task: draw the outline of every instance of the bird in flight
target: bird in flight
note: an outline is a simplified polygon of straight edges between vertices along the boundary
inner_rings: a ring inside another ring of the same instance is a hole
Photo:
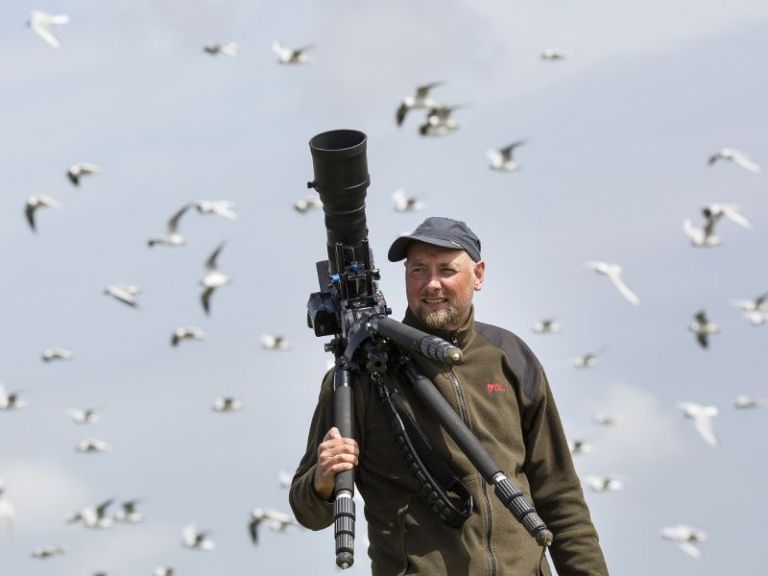
[[[720,161],[730,161],[747,170],[756,173],[761,172],[761,166],[752,160],[744,153],[735,149],[726,147],[721,149],[709,157],[707,164],[711,166]]]
[[[210,298],[215,290],[230,283],[231,279],[226,275],[219,271],[217,265],[217,260],[226,243],[222,242],[211,254],[206,261],[205,266],[208,272],[201,281],[204,290],[201,295],[201,302],[205,313],[210,315]]]
[[[203,46],[203,50],[208,54],[213,56],[222,55],[234,58],[238,56],[239,54],[240,47],[238,43],[230,41],[231,42],[216,43]]]
[[[53,27],[67,24],[70,18],[64,14],[55,15],[40,11],[31,11],[28,22],[28,26],[46,42],[54,48],[59,48],[60,44],[59,40],[53,33]]]
[[[167,233],[165,236],[149,238],[146,244],[150,247],[160,244],[171,246],[179,246],[184,245],[188,242],[182,235],[178,233],[178,229],[180,220],[190,207],[190,204],[185,204],[171,216],[167,223]]]
[[[102,168],[96,164],[84,163],[77,163],[79,164],[74,164],[69,167],[66,174],[70,182],[75,186],[79,186],[80,180],[83,176],[95,174],[101,172]]]
[[[416,87],[415,94],[405,97],[400,104],[396,112],[396,123],[398,127],[402,125],[409,111],[417,109],[433,108],[439,105],[435,100],[430,97],[430,92],[435,88],[443,84],[442,82],[430,82]]]
[[[676,542],[679,548],[692,557],[697,558],[701,557],[701,552],[696,545],[706,539],[706,534],[702,531],[683,524],[679,524],[671,527],[665,527],[660,530],[660,534],[664,539]]]
[[[713,447],[718,446],[719,442],[715,434],[714,429],[713,418],[718,415],[718,409],[714,406],[705,406],[691,402],[682,402],[677,405],[685,416],[693,421],[695,429],[705,441],[708,444]]]
[[[627,285],[622,276],[622,268],[618,265],[600,261],[590,261],[585,264],[586,267],[591,269],[600,274],[607,276],[625,299],[634,305],[638,305],[640,301],[635,292]]]
[[[702,348],[707,349],[709,345],[709,336],[720,332],[720,329],[718,325],[710,321],[705,311],[701,310],[695,314],[693,323],[689,325],[689,330],[695,334],[698,343]]]
[[[515,171],[519,169],[519,165],[513,158],[513,154],[514,150],[525,143],[525,140],[520,140],[498,149],[490,150],[486,153],[490,163],[491,170],[507,172]]]
[[[32,195],[27,200],[25,206],[25,216],[29,225],[34,233],[36,230],[36,214],[39,209],[43,207],[52,208],[60,208],[61,205],[58,201],[51,197],[46,195]]]
[[[279,41],[275,40],[272,44],[272,50],[277,55],[279,63],[288,65],[303,64],[308,63],[309,59],[305,52],[314,47],[314,43],[297,48],[289,48],[281,44]]]

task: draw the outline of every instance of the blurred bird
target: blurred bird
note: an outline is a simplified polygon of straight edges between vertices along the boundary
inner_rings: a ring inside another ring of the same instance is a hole
[[[98,421],[99,417],[94,409],[89,408],[87,409],[73,409],[68,412],[74,422],[82,425],[95,423]]]
[[[311,195],[298,200],[293,204],[294,210],[302,214],[306,213],[316,208],[322,207],[322,202],[320,199],[319,195]]]
[[[20,409],[26,407],[26,402],[19,397],[19,391],[11,392],[7,392],[3,384],[0,384],[0,410],[9,411]],[[0,484],[0,490],[2,487]]]
[[[60,41],[54,35],[52,30],[53,26],[60,26],[69,23],[69,17],[64,14],[55,15],[40,11],[32,11],[27,24],[37,34],[50,45],[55,48],[60,48]]]
[[[73,351],[63,348],[55,347],[53,348],[49,348],[44,350],[42,354],[42,360],[45,362],[49,362],[57,360],[71,360],[73,357]]]
[[[408,112],[415,109],[434,108],[439,104],[429,96],[430,90],[443,84],[442,82],[433,82],[418,86],[417,85],[414,96],[407,96],[400,104],[396,113],[396,123],[398,127],[402,125]]]
[[[706,535],[703,531],[681,524],[663,528],[659,531],[662,538],[676,542],[679,548],[694,558],[700,558],[701,552],[696,545],[706,539]]]
[[[622,277],[622,268],[618,265],[600,261],[590,261],[584,265],[600,274],[607,276],[618,290],[623,297],[631,303],[635,305],[639,304],[639,298],[629,287],[624,281]]]
[[[731,300],[730,303],[738,308],[742,311],[742,315],[751,322],[755,326],[761,325],[768,322],[768,291],[758,296],[752,300]]]
[[[204,290],[201,295],[201,302],[205,313],[210,315],[210,299],[213,293],[216,289],[231,283],[231,279],[226,275],[218,271],[217,264],[217,259],[226,244],[223,241],[211,254],[207,260],[205,266],[208,272],[201,281]]]
[[[425,208],[425,204],[414,197],[406,195],[405,189],[399,189],[392,193],[391,197],[394,204],[395,211],[400,212],[413,212],[422,210]]]
[[[191,523],[184,528],[182,534],[182,542],[185,547],[191,549],[208,551],[215,548],[215,544],[208,536],[209,532],[198,531],[195,524]]]
[[[714,232],[714,228],[718,218],[710,218],[705,220],[704,227],[698,227],[689,219],[684,220],[683,225],[683,230],[686,236],[690,239],[692,244],[697,247],[712,247],[721,245],[722,241]]]
[[[525,140],[520,140],[512,143],[502,148],[487,151],[487,156],[490,162],[490,167],[492,170],[509,172],[517,170],[520,166],[513,160],[513,153],[515,149],[525,143]]]
[[[597,364],[597,356],[601,354],[605,351],[605,348],[602,348],[594,352],[590,352],[585,354],[581,356],[575,357],[572,361],[573,366],[577,368],[594,368]]]
[[[156,567],[153,572],[153,576],[179,576],[179,572],[173,567],[162,566],[160,567]]]
[[[739,211],[739,207],[731,204],[711,204],[702,208],[702,213],[706,220],[712,219],[718,220],[723,216],[740,226],[747,229],[751,229],[752,225]]]
[[[121,302],[133,308],[138,308],[139,304],[136,296],[142,291],[138,286],[122,284],[117,285],[110,285],[104,290],[104,294],[108,295]]]
[[[171,345],[175,347],[179,345],[179,343],[185,340],[203,340],[205,335],[201,329],[196,327],[191,326],[189,327],[179,327],[175,329],[171,337]]]
[[[113,519],[107,516],[106,512],[108,507],[114,502],[114,499],[108,499],[95,506],[89,506],[71,515],[66,521],[69,524],[81,522],[87,528],[103,529],[112,527],[114,523]]]
[[[293,516],[277,511],[257,508],[252,511],[250,521],[248,526],[251,539],[254,545],[258,543],[258,531],[259,527],[262,523],[266,523],[273,531],[286,532],[293,527],[299,526],[297,522]]]
[[[202,200],[196,202],[194,205],[198,212],[203,215],[210,214],[218,215],[231,220],[236,220],[240,217],[233,210],[234,203],[230,201],[210,201]]]
[[[261,336],[262,347],[267,350],[287,350],[290,346],[289,342],[284,336],[280,335],[265,334]]]
[[[452,118],[452,112],[464,106],[459,105],[455,106],[449,106],[437,105],[429,109],[425,122],[419,128],[419,133],[423,136],[441,136],[453,132],[459,128],[459,124]]]
[[[40,547],[34,549],[32,553],[32,557],[38,559],[47,559],[57,555],[62,555],[66,553],[66,549],[61,546],[46,546]]]
[[[539,321],[535,323],[532,329],[535,333],[540,334],[551,334],[558,333],[561,328],[559,324],[555,322],[554,318],[547,318]]]
[[[155,237],[148,239],[147,243],[150,248],[157,244],[162,244],[172,246],[178,246],[185,245],[187,242],[185,238],[178,233],[178,228],[181,217],[185,214],[192,204],[186,204],[171,216],[167,223],[167,235],[160,237]]]
[[[141,501],[136,499],[132,499],[130,500],[122,501],[120,504],[120,508],[115,514],[114,519],[119,522],[129,524],[139,523],[144,521],[144,516],[136,510],[137,506]]]
[[[734,402],[734,406],[739,409],[744,409],[763,408],[768,407],[768,403],[764,400],[750,397],[749,396],[739,395]]]
[[[15,515],[14,507],[5,494],[6,488],[3,480],[0,476],[0,520],[8,532],[12,532]]]
[[[743,152],[732,148],[723,148],[708,158],[708,165],[712,166],[717,162],[721,160],[731,161],[743,168],[744,168],[752,172],[759,173],[761,170],[761,166],[747,157]]]
[[[612,476],[601,476],[589,475],[584,478],[587,484],[594,492],[602,492],[617,491],[623,488],[623,483],[619,480]]]
[[[695,314],[693,323],[689,326],[689,330],[693,332],[699,345],[705,349],[709,347],[709,336],[720,332],[720,328],[717,324],[710,322],[704,310],[701,310]]]
[[[684,415],[688,418],[693,420],[695,428],[704,440],[712,447],[716,447],[719,443],[714,431],[713,419],[718,413],[718,409],[714,406],[703,406],[699,404],[691,402],[682,402],[678,404],[678,408],[683,411]]]
[[[287,471],[281,470],[278,475],[278,482],[280,487],[285,489],[289,489],[292,483],[293,475]]]
[[[36,233],[36,214],[37,210],[43,207],[52,208],[60,208],[61,204],[56,200],[51,197],[44,195],[32,195],[27,200],[25,206],[25,216],[32,230]]]
[[[238,43],[230,41],[231,42],[217,43],[202,46],[203,50],[208,54],[215,56],[222,54],[233,58],[238,56],[239,54],[240,47]]]
[[[554,48],[547,48],[542,51],[540,55],[543,60],[553,61],[557,61],[566,59],[572,57],[572,54],[569,52]]]
[[[593,451],[593,446],[582,440],[568,440],[568,446],[571,454],[574,455],[586,454]]]
[[[279,64],[304,64],[310,61],[305,53],[305,52],[314,47],[314,44],[310,44],[299,48],[292,49],[282,45],[279,41],[275,40],[272,44],[272,50],[277,55]]]
[[[615,417],[608,414],[602,413],[597,413],[592,417],[592,421],[595,425],[604,426],[612,426],[617,425],[618,421]]]
[[[89,175],[101,172],[102,168],[98,165],[87,163],[78,163],[70,166],[67,171],[67,177],[74,186],[79,186],[80,180],[82,176]]]
[[[214,412],[225,413],[233,412],[242,410],[243,406],[243,403],[229,396],[224,396],[222,397],[217,397],[214,402],[212,409]]]
[[[80,453],[100,453],[105,451],[109,449],[109,445],[107,443],[97,439],[86,439],[77,444],[76,451]]]

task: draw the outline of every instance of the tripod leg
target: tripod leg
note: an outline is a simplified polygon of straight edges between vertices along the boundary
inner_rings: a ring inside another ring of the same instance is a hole
[[[334,532],[336,552],[336,564],[343,569],[351,567],[354,561],[355,506],[354,499],[354,469],[338,473],[335,479],[334,502]],[[348,369],[337,366],[334,372],[334,423],[343,438],[352,438],[354,434],[353,422],[354,414],[354,405],[351,375]]]

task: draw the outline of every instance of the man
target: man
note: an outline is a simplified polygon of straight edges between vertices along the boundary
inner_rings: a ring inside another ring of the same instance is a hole
[[[473,295],[483,287],[485,268],[479,238],[462,222],[445,218],[427,218],[411,235],[399,237],[389,249],[389,261],[404,260],[408,308],[403,322],[440,337],[462,348],[464,362],[452,367],[413,354],[411,359],[432,381],[503,470],[522,491],[555,536],[550,553],[560,576],[600,576],[608,573],[543,368],[528,347],[511,332],[474,321]],[[365,501],[365,514],[368,524],[373,575],[392,576],[400,574],[512,576],[550,574],[543,550],[504,506],[471,463],[408,386],[392,374],[387,379],[429,441],[432,451],[449,465],[473,497],[472,513],[460,527],[450,527],[441,521],[418,492],[418,484],[409,471],[396,446],[388,412],[379,402],[369,378],[359,378],[354,390],[355,414],[355,438],[342,438],[333,424],[332,378],[329,373],[324,380],[309,434],[307,448],[292,483],[289,500],[298,521],[316,531],[332,524],[334,479],[337,472],[355,468],[356,485]]]

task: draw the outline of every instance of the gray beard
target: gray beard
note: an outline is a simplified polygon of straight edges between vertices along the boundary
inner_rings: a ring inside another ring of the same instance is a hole
[[[422,320],[430,329],[437,330],[447,330],[456,327],[459,321],[459,314],[457,309],[453,307],[447,307],[449,308],[428,313],[422,316]]]

